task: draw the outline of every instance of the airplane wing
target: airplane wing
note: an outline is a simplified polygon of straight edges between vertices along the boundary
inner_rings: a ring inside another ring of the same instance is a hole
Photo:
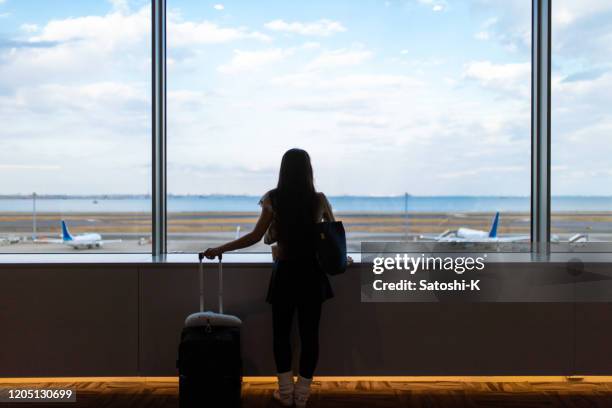
[[[98,242],[103,245],[111,243],[119,243],[123,241],[120,239],[116,239],[118,240],[102,240]]]
[[[417,237],[421,240],[432,241],[447,241],[451,239],[456,237],[456,230],[445,230],[445,231],[436,235],[420,235]]]
[[[439,240],[440,236],[438,235],[420,235],[417,237],[421,240],[431,241],[435,241]]]
[[[41,238],[43,239],[37,239],[33,240],[33,242],[38,243],[44,243],[42,244],[49,243],[59,243],[59,244],[63,243],[63,240],[61,239],[45,238]]]
[[[530,241],[531,237],[528,235],[522,235],[520,236],[516,236],[498,237],[494,240],[497,242],[523,242]]]

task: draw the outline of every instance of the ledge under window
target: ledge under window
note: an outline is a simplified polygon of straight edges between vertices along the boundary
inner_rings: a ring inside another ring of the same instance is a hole
[[[160,257],[155,257],[150,254],[109,253],[59,254],[33,254],[0,254],[0,265],[55,265],[70,264],[131,265],[151,265],[162,264],[181,265],[197,263],[197,253],[168,254]],[[490,263],[521,263],[558,262],[612,263],[612,253],[576,252],[565,252],[561,253],[553,253],[545,256],[529,253],[487,253],[486,261]],[[224,265],[259,266],[269,266],[272,262],[271,253],[229,253],[224,255],[223,260]],[[362,260],[362,253],[349,253],[355,264],[360,264]],[[215,263],[218,261],[205,260],[206,263]],[[393,256],[390,252],[387,256]]]

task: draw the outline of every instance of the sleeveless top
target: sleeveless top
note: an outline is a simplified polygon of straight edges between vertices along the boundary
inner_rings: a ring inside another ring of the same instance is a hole
[[[325,195],[321,192],[317,192],[317,207],[315,210],[314,222],[317,223],[323,221],[335,221],[335,219],[329,202]],[[278,242],[278,233],[275,218],[274,216],[264,236],[264,243],[270,245]],[[274,214],[274,209],[272,205],[272,201],[270,195],[272,190],[264,194],[259,201],[259,204],[262,208],[266,208]]]
[[[295,260],[283,259],[282,247],[272,246],[274,262],[266,299],[267,303],[292,304],[306,302],[322,302],[334,296],[328,277],[320,268],[315,259],[305,259]],[[323,193],[317,193],[318,203],[315,213],[315,223],[323,220],[328,221],[335,221],[329,202]],[[265,244],[273,244],[278,242],[278,233],[276,223],[274,218],[265,234],[264,239]],[[274,213],[269,190],[260,200],[258,204]]]

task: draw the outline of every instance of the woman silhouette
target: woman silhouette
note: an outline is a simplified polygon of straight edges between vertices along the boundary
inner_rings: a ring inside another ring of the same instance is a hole
[[[314,228],[317,221],[335,221],[330,205],[324,194],[315,190],[311,162],[307,152],[300,149],[292,149],[283,154],[277,187],[267,192],[260,200],[262,211],[254,230],[240,238],[215,248],[209,248],[202,254],[211,260],[225,252],[248,247],[260,241],[263,236],[266,244],[278,243],[272,249],[274,264],[266,301],[272,304],[273,330],[273,347],[279,386],[273,397],[285,406],[305,407],[310,394],[310,387],[318,359],[319,345],[319,326],[322,302],[334,296],[327,276],[319,267],[315,259],[314,240]],[[291,365],[292,357],[290,334],[293,317],[297,313],[300,343],[299,376],[294,385]]]

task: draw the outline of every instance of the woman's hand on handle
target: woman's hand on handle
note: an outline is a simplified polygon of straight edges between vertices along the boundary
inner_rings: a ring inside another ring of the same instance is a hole
[[[219,247],[215,247],[217,248],[209,248],[204,251],[199,253],[199,258],[200,260],[204,258],[205,257],[208,259],[214,259],[217,257],[221,258],[223,252],[221,248]]]

